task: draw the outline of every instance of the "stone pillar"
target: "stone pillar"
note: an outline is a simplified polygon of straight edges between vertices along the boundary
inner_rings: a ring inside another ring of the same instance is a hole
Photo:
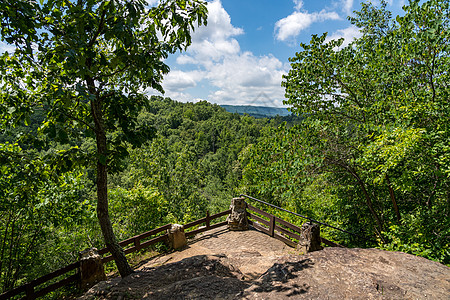
[[[80,285],[81,289],[86,290],[88,289],[97,283],[106,280],[107,278],[105,274],[103,265],[102,260],[102,256],[98,255],[97,248],[89,248],[85,250],[80,252],[79,251],[81,281]]]
[[[168,230],[169,242],[169,246],[174,249],[177,249],[183,247],[187,245],[187,241],[185,235],[183,226],[178,224],[172,224],[172,227]]]
[[[312,222],[307,222],[302,225],[302,232],[298,244],[297,249],[304,254],[315,251],[324,249],[321,245],[320,230],[320,225]]]
[[[236,231],[248,230],[248,223],[246,211],[246,205],[245,198],[241,197],[237,198],[233,198],[230,206],[231,212],[229,216],[227,217],[228,225],[229,230]]]

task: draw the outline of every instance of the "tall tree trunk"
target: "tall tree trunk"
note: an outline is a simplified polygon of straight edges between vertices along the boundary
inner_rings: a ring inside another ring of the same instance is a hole
[[[344,164],[338,164],[345,169],[355,178],[361,189],[363,193],[366,200],[366,203],[371,213],[377,224],[378,229],[377,232],[380,238],[383,240],[383,238],[381,234],[383,226],[380,218],[374,209],[372,201],[363,181],[352,167],[348,165]]]
[[[377,232],[379,236],[382,240],[384,240],[381,234],[382,230],[382,223],[380,218],[376,212],[373,206],[373,204],[370,196],[366,188],[364,183],[355,172],[353,175],[356,179],[362,190],[366,200],[366,203],[369,209],[377,224],[378,229]]]
[[[386,174],[386,178],[388,186],[390,197],[393,204],[394,209],[396,214],[397,220],[399,222],[401,221],[401,217],[398,206],[395,196],[394,191],[392,187],[388,176]]]
[[[95,121],[95,128],[97,147],[97,215],[105,243],[112,255],[114,259],[121,277],[125,277],[133,273],[133,271],[128,262],[123,250],[117,242],[112,226],[109,215],[108,207],[107,184],[107,142],[103,119],[100,104],[97,102],[91,102],[92,113]]]

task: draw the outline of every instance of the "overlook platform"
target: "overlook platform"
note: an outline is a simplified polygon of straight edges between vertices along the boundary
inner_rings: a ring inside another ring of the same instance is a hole
[[[189,241],[187,247],[163,256],[158,256],[141,263],[134,274],[124,279],[116,278],[98,284],[78,299],[269,299],[450,299],[450,268],[438,263],[422,258],[398,252],[390,252],[374,249],[327,248],[304,255],[297,255],[294,249],[287,246],[282,242],[256,230],[242,231],[228,231],[226,227],[221,227],[196,236]]]

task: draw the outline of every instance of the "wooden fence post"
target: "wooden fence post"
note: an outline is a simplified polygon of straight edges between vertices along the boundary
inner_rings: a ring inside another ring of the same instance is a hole
[[[136,238],[134,240],[134,245],[136,249],[136,251],[139,251],[140,249],[140,239]]]
[[[26,299],[28,300],[32,300],[36,299],[35,296],[34,291],[34,287],[31,283],[27,284],[25,288],[26,290]]]
[[[209,210],[207,210],[206,215],[206,227],[208,231],[210,228],[210,215]]]
[[[274,215],[270,215],[269,220],[270,218],[269,223],[269,235],[272,237],[274,237],[275,221],[275,217]]]

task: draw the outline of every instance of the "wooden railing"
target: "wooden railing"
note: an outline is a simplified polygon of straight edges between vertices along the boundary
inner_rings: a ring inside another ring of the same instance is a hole
[[[62,287],[69,285],[75,282],[80,282],[80,273],[78,272],[73,275],[67,277],[55,283],[49,285],[35,292],[35,288],[41,285],[58,277],[66,274],[74,270],[78,270],[81,262],[76,262],[71,264],[53,272],[36,279],[24,285],[18,287],[12,290],[6,292],[0,295],[0,300],[11,298],[25,292],[26,295],[27,296],[21,299],[35,299],[43,296]]]
[[[157,243],[160,242],[166,241],[168,237],[167,233],[164,234],[143,242],[140,242],[152,236],[154,236],[171,228],[172,224],[168,224],[161,227],[152,230],[142,234],[135,236],[120,242],[119,243],[120,246],[123,247],[133,244],[131,247],[124,249],[124,253],[127,254],[135,252],[148,247]],[[102,258],[102,262],[105,263],[112,261],[113,259],[112,255],[110,255]],[[108,248],[103,248],[97,251],[101,255],[108,254],[109,252]]]
[[[247,215],[249,219],[248,221],[255,229],[265,233],[279,240],[292,247],[296,247],[300,239],[300,235],[302,231],[301,228],[253,206],[247,203]],[[345,247],[338,244],[321,237],[321,242],[326,245],[333,247]],[[261,216],[255,215],[257,214]]]
[[[0,294],[0,300],[9,299],[25,292],[25,296],[21,299],[35,299],[46,295],[62,287],[79,283],[81,279],[79,271],[80,262],[75,262],[56,271],[38,278],[24,285],[22,285],[4,293]],[[132,253],[146,248],[159,242],[163,242],[168,240],[168,234],[159,234],[166,231],[171,228],[172,224],[168,224],[133,237],[127,239],[118,243],[122,248],[132,244],[132,246],[124,249],[125,254]],[[206,217],[189,223],[183,226],[185,230],[201,224],[205,224],[205,226],[185,233],[186,237],[226,225],[228,222],[220,222],[215,224],[211,224],[212,221],[218,218],[229,214],[231,210],[227,210],[220,213],[210,216],[208,211]],[[57,278],[65,275],[74,270],[78,271],[74,274],[66,277],[57,282],[40,289],[36,290],[37,287]],[[108,255],[101,258],[104,264],[113,260],[112,255]],[[101,255],[109,254],[108,248],[103,248],[97,251]]]
[[[213,220],[229,214],[230,214],[231,210],[227,210],[211,216],[210,216],[208,211],[206,217],[190,223],[185,224],[184,227],[185,230],[200,224],[205,223],[205,226],[188,232],[185,232],[186,237],[192,236],[196,234],[227,225],[227,221],[220,222],[212,225],[209,223]]]
[[[12,298],[22,293],[26,293],[24,299],[35,299],[43,296],[62,287],[81,282],[81,277],[79,272],[80,262],[75,262],[65,267],[36,279],[26,284],[4,293],[0,295],[0,300]],[[247,203],[247,213],[249,224],[253,226],[255,229],[265,233],[279,240],[292,247],[296,247],[299,240],[300,240],[301,228],[253,206]],[[163,226],[119,242],[120,246],[125,248],[124,251],[126,255],[143,249],[160,242],[168,241],[168,233],[161,234],[171,228],[172,224],[168,224]],[[204,218],[188,223],[183,226],[187,237],[226,225],[227,221],[211,224],[211,221],[226,215],[230,214],[231,210],[227,210],[210,216],[208,211]],[[78,271],[74,274],[69,276],[38,290],[35,289],[39,286],[75,270]],[[101,255],[103,255],[102,262],[106,263],[113,260],[112,255],[106,255],[110,253],[107,248],[103,248],[97,251]],[[321,237],[322,243],[334,247],[344,247],[339,245]],[[205,223],[205,225],[189,231],[186,230]]]

